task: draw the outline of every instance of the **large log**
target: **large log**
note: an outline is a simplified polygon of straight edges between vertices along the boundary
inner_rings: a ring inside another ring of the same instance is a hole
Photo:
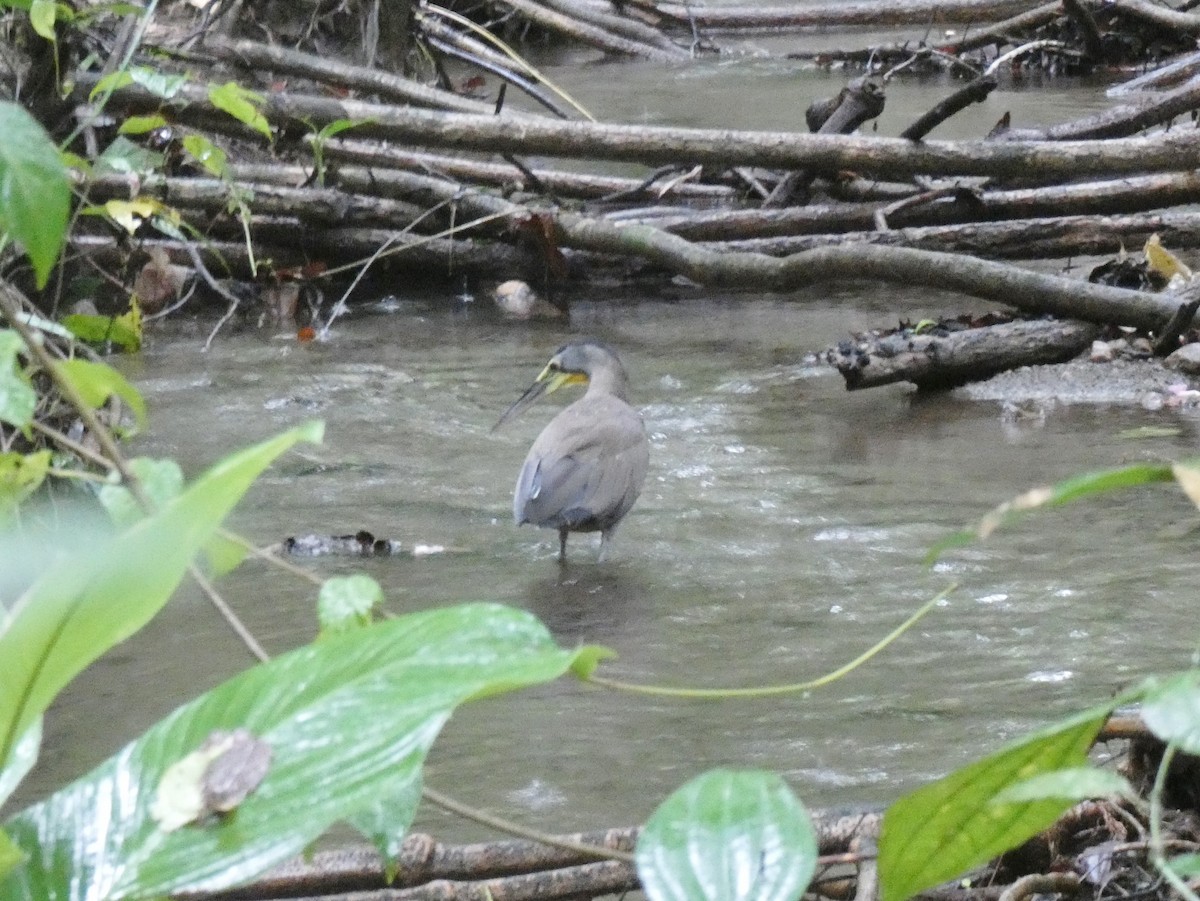
[[[1004,371],[1024,366],[1065,362],[1085,350],[1099,336],[1100,328],[1093,324],[1075,321],[1040,320],[1014,322],[941,334],[913,334],[908,329],[885,336],[867,336],[842,342],[824,352],[825,361],[842,373],[847,390],[856,390],[907,381],[924,390],[943,389],[985,379]]]
[[[1014,15],[1036,5],[1028,0],[892,0],[888,2],[838,2],[833,2],[773,7],[747,5],[699,7],[669,2],[659,2],[655,7],[660,14],[670,16],[683,22],[694,21],[697,25],[718,28],[787,28],[914,25],[925,27],[931,22],[975,22],[992,21]]]
[[[1200,168],[1200,131],[1188,130],[1153,138],[1050,142],[912,141],[875,137],[622,125],[525,119],[504,122],[497,117],[446,113],[344,99],[295,94],[273,94],[265,97],[264,112],[274,124],[299,135],[339,120],[355,121],[355,137],[493,153],[518,153],[657,164],[686,162],[720,166],[750,165],[781,169],[810,169],[830,173],[845,169],[871,172],[883,178],[897,179],[919,174],[950,176],[975,175],[1003,178],[1062,180]],[[178,119],[251,138],[256,134],[211,106],[206,85],[190,83],[182,87],[172,104]],[[160,111],[165,101],[136,85],[114,91],[108,109],[146,113]],[[76,99],[83,104],[96,79],[82,76],[76,82]]]

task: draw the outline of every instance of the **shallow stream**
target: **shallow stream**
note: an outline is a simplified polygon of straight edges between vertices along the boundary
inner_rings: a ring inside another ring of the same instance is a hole
[[[670,790],[712,765],[755,766],[781,771],[810,806],[887,800],[1151,672],[1186,666],[1197,638],[1194,509],[1171,488],[1141,490],[1039,515],[926,569],[921,561],[933,543],[1017,492],[1091,468],[1195,452],[1197,415],[1147,411],[1135,404],[1046,404],[1012,417],[999,402],[956,393],[923,398],[900,386],[849,395],[834,372],[805,362],[805,355],[860,329],[982,306],[970,300],[887,285],[817,286],[786,297],[725,296],[677,286],[655,296],[617,296],[600,285],[576,297],[569,327],[502,323],[484,300],[412,292],[397,284],[390,299],[358,307],[327,343],[300,346],[288,337],[228,329],[203,353],[209,322],[180,321],[152,337],[143,354],[116,362],[148,397],[152,426],[136,452],[177,458],[191,475],[226,452],[315,416],[327,421],[326,443],[291,454],[264,477],[232,518],[234,527],[263,544],[294,534],[355,532],[449,548],[433,556],[302,562],[326,574],[365,570],[381,582],[394,613],[484,598],[516,605],[540,615],[563,643],[605,643],[621,654],[604,671],[626,680],[678,685],[743,686],[813,679],[857,655],[952,581],[961,584],[947,603],[874,661],[831,686],[797,698],[711,702],[646,699],[563,682],[469,706],[454,717],[429,761],[428,783],[472,804],[555,831],[639,823]],[[621,351],[652,440],[651,467],[643,497],[617,535],[609,562],[595,563],[595,536],[573,536],[566,567],[557,565],[555,534],[512,526],[509,494],[526,447],[559,406],[557,395],[496,434],[490,428],[562,342],[576,333],[603,337]],[[152,625],[87,671],[50,712],[43,761],[21,792],[26,800],[81,774],[179,703],[250,664],[247,653],[197,592],[186,587]],[[674,69],[561,60],[549,73],[605,119],[799,129],[808,100],[835,91],[843,79],[749,57]],[[255,562],[223,580],[222,591],[272,653],[284,652],[315,634],[312,587]],[[1003,90],[935,136],[978,135],[1009,108],[1022,110],[1022,123],[1068,119],[1105,105],[1101,87],[1060,83],[1037,91]],[[949,89],[941,82],[893,85],[879,132],[893,135]],[[480,838],[478,828],[429,812],[417,824],[448,839]],[[1178,435],[1133,441],[1126,432],[1147,425],[1178,427]]]

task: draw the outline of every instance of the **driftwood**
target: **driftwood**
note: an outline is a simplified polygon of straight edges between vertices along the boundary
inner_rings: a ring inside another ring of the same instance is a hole
[[[824,352],[824,360],[842,374],[848,391],[907,381],[924,390],[950,388],[972,381],[983,380],[1005,370],[1026,366],[1064,362],[1077,356],[1099,336],[1100,328],[1088,322],[1056,321],[1022,321],[952,332],[944,335],[912,333],[908,330],[885,336],[870,336],[844,341]]]

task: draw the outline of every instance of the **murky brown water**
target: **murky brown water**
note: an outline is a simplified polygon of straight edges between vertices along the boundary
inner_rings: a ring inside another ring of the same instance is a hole
[[[713,703],[635,698],[564,683],[468,707],[455,717],[430,760],[428,782],[468,802],[554,830],[641,822],[666,792],[715,764],[780,770],[810,805],[885,800],[1143,675],[1186,664],[1196,640],[1194,538],[1180,534],[1195,512],[1170,489],[1141,491],[1042,515],[926,570],[921,560],[932,543],[1022,489],[1090,468],[1195,451],[1196,417],[1123,407],[1057,406],[1042,421],[1008,424],[999,405],[954,395],[920,399],[901,387],[847,395],[835,374],[803,365],[802,356],[863,327],[978,305],[891,286],[818,287],[786,298],[723,297],[704,290],[675,289],[670,299],[612,295],[607,288],[578,299],[571,327],[502,324],[482,302],[410,294],[397,284],[398,302],[358,312],[338,324],[331,342],[306,348],[265,335],[227,332],[203,354],[204,327],[178,326],[121,366],[149,398],[152,427],[139,452],[177,457],[192,474],[227,451],[315,416],[328,422],[326,444],[290,455],[258,484],[233,519],[239,530],[263,543],[296,533],[356,531],[460,549],[432,558],[313,562],[323,574],[362,569],[381,581],[393,612],[488,598],[532,609],[567,643],[598,641],[620,651],[612,676],[655,683],[736,687],[817,677],[860,652],[952,580],[962,584],[950,601],[873,663],[809,697]],[[497,434],[490,427],[564,339],[586,332],[621,349],[652,439],[651,471],[643,497],[618,534],[610,562],[597,566],[593,537],[573,537],[570,565],[558,568],[554,535],[511,525],[510,492],[526,446],[558,406],[549,401]],[[81,773],[178,703],[249,664],[248,656],[199,595],[186,588],[154,624],[86,673],[49,715],[44,760],[22,793],[27,798]],[[829,76],[803,77],[779,62],[749,58],[692,67],[601,66],[550,73],[606,118],[750,127],[797,127],[808,99],[829,90]],[[223,582],[224,592],[271,652],[283,652],[314,634],[314,593],[309,586],[253,562]],[[1098,90],[1079,86],[1036,94],[994,94],[972,135],[1018,103],[1033,121],[1059,121],[1100,105]],[[881,132],[894,133],[933,102],[921,85],[893,86]],[[1120,432],[1150,423],[1179,425],[1179,437],[1133,442]],[[430,814],[417,824],[451,838],[476,837],[477,829]]]

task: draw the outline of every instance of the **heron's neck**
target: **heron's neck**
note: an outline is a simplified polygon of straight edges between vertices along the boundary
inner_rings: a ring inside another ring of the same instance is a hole
[[[627,401],[627,377],[621,369],[613,367],[603,370],[589,377],[587,394],[610,394],[622,400]]]

